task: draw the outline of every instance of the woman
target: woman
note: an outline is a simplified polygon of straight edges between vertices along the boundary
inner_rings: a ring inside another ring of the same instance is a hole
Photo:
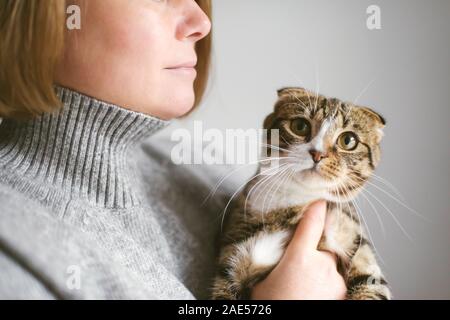
[[[3,0],[0,4],[0,116],[4,119],[0,126],[0,292],[2,298],[82,299],[137,298],[180,299],[206,298],[214,271],[215,237],[218,230],[217,209],[199,207],[199,196],[204,190],[192,175],[172,165],[151,145],[142,142],[168,124],[168,120],[183,116],[199,103],[207,81],[210,46],[210,0],[176,0],[159,1],[135,0],[88,0],[69,1]],[[272,273],[253,290],[253,299],[336,299],[345,297],[345,284],[337,271],[334,257],[329,253],[316,251],[316,246],[322,232],[325,212],[324,203],[317,203],[307,213],[282,260]],[[66,8],[69,4],[81,9],[81,29],[65,30]]]

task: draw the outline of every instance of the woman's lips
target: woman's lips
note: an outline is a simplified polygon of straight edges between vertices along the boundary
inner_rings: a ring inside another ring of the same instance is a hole
[[[195,68],[196,64],[197,64],[197,60],[195,58],[194,60],[186,61],[182,63],[174,64],[169,67],[168,68],[168,69],[183,68]]]
[[[165,69],[172,73],[178,75],[189,76],[193,76],[195,77],[197,73],[196,69],[193,67],[177,67],[173,68],[167,68]]]

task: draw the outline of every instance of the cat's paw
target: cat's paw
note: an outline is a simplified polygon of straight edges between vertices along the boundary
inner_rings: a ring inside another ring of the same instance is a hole
[[[392,296],[389,288],[385,285],[370,284],[368,285],[361,285],[354,287],[348,289],[347,296],[346,300],[391,300]]]

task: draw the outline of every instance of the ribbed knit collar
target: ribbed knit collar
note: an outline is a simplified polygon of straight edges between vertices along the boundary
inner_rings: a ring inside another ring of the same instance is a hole
[[[48,113],[28,121],[5,119],[0,123],[0,174],[11,174],[34,185],[39,185],[57,189],[73,198],[84,199],[98,206],[113,208],[123,208],[139,205],[141,201],[137,185],[135,165],[132,150],[153,133],[166,126],[169,122],[144,114],[131,111],[109,103],[103,102],[66,88],[56,87],[56,93],[63,103],[63,107],[55,113]]]

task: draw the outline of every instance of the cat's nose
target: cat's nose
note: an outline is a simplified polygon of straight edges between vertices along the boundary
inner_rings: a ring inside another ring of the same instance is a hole
[[[308,151],[311,155],[314,162],[317,163],[321,161],[322,159],[327,157],[328,155],[325,153],[323,153],[314,149],[312,149]]]

